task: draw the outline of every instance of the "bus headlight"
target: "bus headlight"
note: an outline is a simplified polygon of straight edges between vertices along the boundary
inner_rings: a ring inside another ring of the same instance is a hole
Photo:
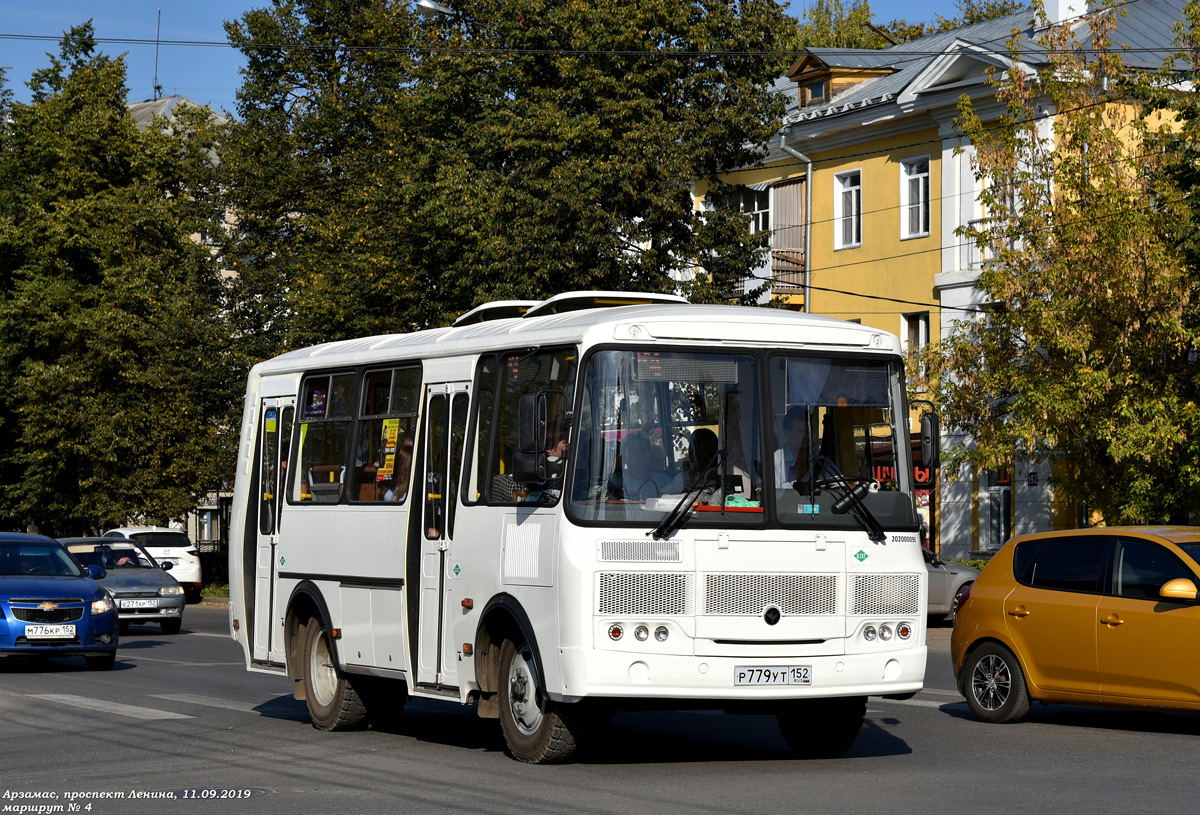
[[[655,637],[657,641],[664,642],[668,639],[669,631],[667,627],[663,626],[658,626],[655,630]]]
[[[877,634],[875,627],[870,625],[864,627],[862,634],[865,641],[875,641]]]
[[[890,626],[886,625],[881,625],[879,629],[879,636],[882,641],[889,641],[892,637],[893,632]]]
[[[634,635],[639,642],[643,642],[647,640],[649,636],[649,631],[646,625],[640,625],[635,628]]]

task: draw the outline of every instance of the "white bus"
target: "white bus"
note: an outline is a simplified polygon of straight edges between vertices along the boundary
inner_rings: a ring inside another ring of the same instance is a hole
[[[230,534],[231,634],[244,650],[248,669],[288,676],[319,730],[357,728],[395,716],[411,696],[475,705],[481,717],[498,718],[512,757],[535,764],[566,760],[589,730],[618,709],[717,709],[774,714],[790,747],[806,756],[838,756],[855,742],[869,695],[910,696],[921,689],[926,662],[926,572],[919,547],[908,408],[898,338],[869,327],[776,309],[693,305],[671,296],[590,292],[480,306],[447,328],[335,342],[285,354],[253,367],[247,385]]]

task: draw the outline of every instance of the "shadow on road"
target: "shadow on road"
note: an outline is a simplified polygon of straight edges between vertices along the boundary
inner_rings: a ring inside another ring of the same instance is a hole
[[[778,731],[774,716],[730,714],[709,711],[623,712],[606,723],[591,726],[576,761],[582,764],[645,764],[797,760]],[[410,700],[399,720],[384,731],[398,737],[464,749],[503,752],[504,742],[497,719],[480,719],[472,708],[423,700]],[[889,724],[867,720],[856,742],[841,760],[883,756],[906,755],[913,752],[907,743],[892,732]],[[266,717],[309,722],[305,703],[282,695],[254,710]]]

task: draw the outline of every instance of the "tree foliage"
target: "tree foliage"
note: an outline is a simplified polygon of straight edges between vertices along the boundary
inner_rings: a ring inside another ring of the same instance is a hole
[[[127,110],[124,62],[95,53],[91,23],[71,29],[48,67],[33,74],[31,103],[15,103],[5,95],[0,136],[0,389],[6,396],[0,407],[0,517],[30,521],[61,535],[134,518],[163,522],[195,506],[196,496],[219,486],[232,443],[215,427],[228,408],[233,381],[225,359],[228,339],[218,312],[220,290],[211,251],[191,238],[210,227],[211,123],[200,111],[180,112],[170,130],[162,119],[140,132]]]
[[[1092,16],[1090,41],[1079,43],[1067,27],[1056,27],[1047,35],[1048,61],[1034,73],[1013,44],[1014,69],[995,85],[1006,112],[986,123],[967,101],[960,107],[959,127],[974,137],[974,164],[986,220],[963,234],[980,245],[986,258],[977,286],[990,306],[961,322],[926,361],[946,423],[970,435],[969,444],[956,449],[954,460],[991,468],[1011,465],[1014,458],[1039,459],[1062,453],[1073,466],[1057,485],[1111,522],[1158,522],[1181,518],[1200,478],[1200,413],[1195,349],[1198,290],[1195,267],[1175,239],[1178,223],[1190,223],[1187,197],[1165,172],[1173,157],[1159,149],[1157,130],[1130,100],[1139,98],[1124,80],[1130,74],[1108,40],[1118,13],[1110,11]]]
[[[242,277],[233,311],[249,354],[260,357],[313,341],[439,325],[481,301],[541,297],[576,288],[667,290],[693,281],[698,259],[707,275],[694,294],[726,298],[763,253],[765,235],[750,236],[744,216],[725,208],[701,214],[694,210],[690,184],[756,161],[760,145],[774,132],[783,104],[766,89],[785,64],[778,55],[793,27],[775,3],[763,0],[732,4],[711,0],[583,3],[576,0],[496,0],[454,4],[455,17],[424,18],[394,0],[277,0],[227,26],[230,39],[249,59],[238,103],[241,122],[221,151],[231,205],[244,214],[229,252]]]
[[[849,4],[838,0],[818,0],[806,9],[799,26],[796,44],[799,48],[810,47],[883,49],[896,42],[905,42],[936,33],[948,31],[1008,15],[1031,5],[1027,0],[956,0],[957,17],[946,18],[939,15],[932,21],[913,21],[901,17],[872,27],[873,17],[868,0],[850,0]]]

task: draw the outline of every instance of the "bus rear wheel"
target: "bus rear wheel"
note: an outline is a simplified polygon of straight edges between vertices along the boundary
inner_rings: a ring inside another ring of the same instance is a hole
[[[546,696],[543,681],[538,672],[535,655],[528,645],[505,639],[500,654],[499,711],[501,728],[511,756],[520,761],[533,764],[556,764],[569,760],[577,750],[581,719],[576,710],[567,705],[552,702]]]
[[[781,733],[794,752],[802,758],[835,758],[846,752],[853,744],[858,736],[865,717],[867,697],[842,697],[806,700],[789,703],[777,713],[777,720]]]
[[[320,620],[314,618],[310,620],[305,630],[303,673],[306,700],[313,726],[319,730],[332,731],[362,729],[366,724],[366,709],[363,701],[349,681],[338,669],[334,659],[328,633]]]

